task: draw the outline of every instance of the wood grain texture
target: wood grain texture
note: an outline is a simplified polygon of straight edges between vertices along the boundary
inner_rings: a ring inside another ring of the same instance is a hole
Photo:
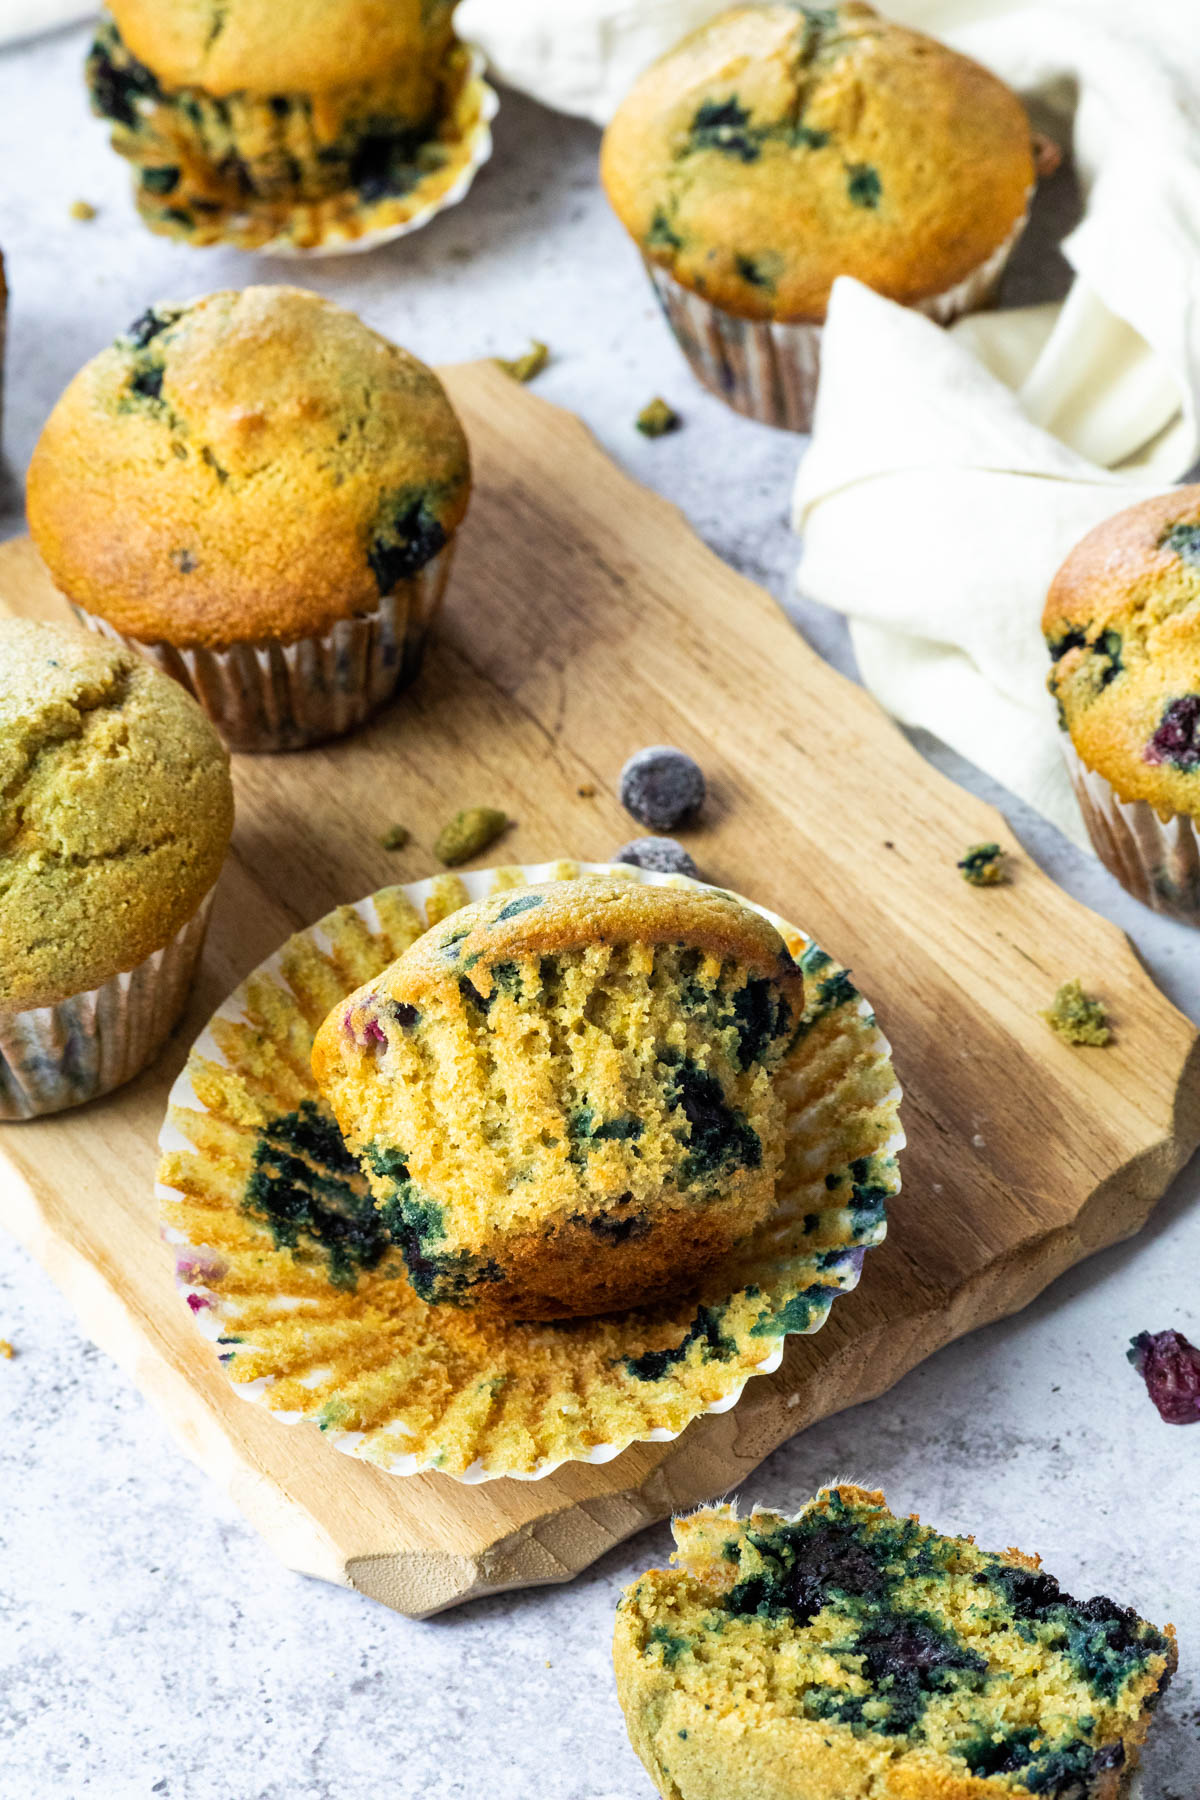
[[[767,595],[714,558],[670,506],[624,477],[574,417],[541,402],[486,364],[443,372],[471,438],[478,483],[439,637],[418,687],[371,727],[327,749],[235,761],[239,819],[195,998],[160,1062],[126,1090],[71,1115],[0,1128],[0,1216],[63,1286],[88,1330],[161,1409],[185,1451],[220,1481],[274,1550],[294,1568],[346,1584],[410,1615],[424,1615],[491,1591],[567,1578],[642,1525],[743,1483],[768,1451],[810,1422],[879,1393],[949,1339],[1021,1307],[1070,1264],[1137,1229],[1200,1137],[1200,1041],[1154,986],[1121,932],[1072,901],[1017,852],[1011,886],[974,891],[954,868],[967,843],[1012,837],[1000,816],[928,767],[863,692],[830,670],[795,633]],[[332,1450],[312,1427],[289,1427],[235,1396],[174,1290],[170,1256],[158,1240],[152,1186],[164,1100],[193,1036],[220,999],[288,934],[339,902],[433,870],[429,847],[448,814],[469,803],[503,806],[520,822],[487,861],[604,858],[633,830],[614,799],[616,774],[629,751],[649,742],[677,742],[700,759],[712,784],[704,829],[688,840],[704,872],[796,920],[846,963],[876,1006],[906,1092],[904,1184],[885,1243],[817,1336],[792,1339],[779,1372],[752,1380],[734,1412],[697,1421],[676,1443],[638,1446],[607,1466],[565,1468],[543,1481],[463,1487],[439,1475],[392,1478]],[[1061,980],[1075,974],[1108,1002],[1118,1036],[1105,1051],[1068,1049],[1036,1017]],[[0,606],[24,614],[64,614],[30,545],[0,548]],[[414,833],[403,854],[384,853],[377,837],[393,821]]]

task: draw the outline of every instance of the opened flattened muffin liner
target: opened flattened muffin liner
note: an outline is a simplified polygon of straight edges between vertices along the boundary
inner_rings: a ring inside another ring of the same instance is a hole
[[[95,988],[49,1005],[0,1016],[0,1120],[13,1121],[54,1113],[100,1097],[135,1077],[152,1061],[185,1007],[206,932],[212,899],[213,889],[172,940],[131,969],[117,974]]]
[[[648,257],[643,259],[665,317],[697,379],[738,412],[764,423],[799,432],[811,430],[820,372],[822,324],[811,321],[781,321],[744,318],[716,306],[676,280],[671,272]],[[946,292],[911,303],[913,308],[945,326],[965,313],[985,307],[995,294],[1013,250],[1027,223],[1027,209],[1003,244],[974,271]]]
[[[495,90],[483,79],[484,59],[476,48],[460,43],[448,54],[442,113],[424,151],[433,165],[406,193],[367,200],[351,189],[322,199],[295,202],[256,200],[236,209],[212,209],[184,225],[172,219],[172,198],[138,190],[136,198],[140,215],[151,229],[201,248],[218,243],[279,256],[335,255],[372,249],[416,230],[465,197],[477,173],[493,152],[491,124],[500,104]],[[138,164],[135,138],[121,152]]]
[[[1194,926],[1200,926],[1200,821],[1188,814],[1171,814],[1164,820],[1147,801],[1123,801],[1106,778],[1084,764],[1068,733],[1059,734],[1067,769],[1094,848],[1101,861],[1132,895],[1157,912]]]
[[[224,649],[178,647],[165,642],[146,643],[123,635],[104,620],[73,603],[73,610],[82,624],[148,658],[195,695],[232,751],[265,752],[295,749],[337,736],[357,727],[417,677],[428,632],[442,601],[452,564],[454,537],[414,575],[400,582],[371,612],[338,621],[327,633],[291,642],[236,643]]]
[[[819,1330],[838,1294],[856,1287],[866,1251],[886,1235],[886,1203],[899,1191],[900,1095],[886,1041],[848,975],[804,934],[761,907],[806,971],[808,1003],[801,1035],[780,1079],[787,1083],[789,1140],[777,1211],[690,1295],[607,1317],[515,1324],[417,1298],[332,1119],[320,1103],[308,1064],[313,1036],[330,1007],[380,971],[422,931],[469,901],[525,883],[603,872],[654,884],[689,884],[627,866],[561,863],[450,876],[382,891],[295,934],[218,1008],[173,1089],[162,1133],[158,1191],[164,1235],[174,1249],[178,1281],[198,1327],[214,1343],[235,1390],[291,1422],[311,1419],[337,1448],[399,1475],[438,1469],[461,1481],[542,1477],[567,1461],[606,1463],[634,1442],[673,1440],[697,1415],[731,1409],[751,1375],[778,1368],[787,1335]]]

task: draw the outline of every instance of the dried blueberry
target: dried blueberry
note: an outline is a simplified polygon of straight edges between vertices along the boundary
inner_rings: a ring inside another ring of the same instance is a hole
[[[620,776],[619,795],[622,805],[641,824],[655,831],[671,831],[700,810],[706,795],[705,776],[695,760],[677,748],[662,745],[648,747],[636,753],[625,763]]]
[[[1189,772],[1200,769],[1200,694],[1188,694],[1174,701],[1165,710],[1160,724],[1144,751],[1144,761],[1153,764],[1170,763],[1182,771]]]
[[[1142,1332],[1131,1341],[1128,1359],[1143,1377],[1150,1397],[1165,1422],[1175,1424],[1200,1423],[1200,1351],[1182,1334],[1172,1330],[1156,1333]]]
[[[698,878],[698,870],[692,858],[677,841],[669,837],[651,836],[633,840],[620,847],[613,855],[612,861],[631,865],[655,872],[683,875]]]

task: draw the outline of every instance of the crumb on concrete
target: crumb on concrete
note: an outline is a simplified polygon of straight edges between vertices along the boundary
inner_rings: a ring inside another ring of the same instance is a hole
[[[680,417],[668,403],[660,397],[656,397],[647,404],[636,417],[635,424],[638,431],[643,435],[650,438],[657,438],[679,429],[682,422]]]
[[[1056,1035],[1072,1045],[1101,1047],[1111,1043],[1113,1034],[1108,1022],[1107,1010],[1101,1001],[1084,993],[1080,979],[1074,977],[1060,985],[1049,1008],[1040,1010],[1039,1015]]]
[[[91,203],[83,199],[76,199],[69,208],[70,217],[75,220],[85,222],[93,220],[97,215],[97,208]]]
[[[8,1339],[0,1338],[0,1358],[7,1360],[12,1360],[15,1353],[12,1343]]]

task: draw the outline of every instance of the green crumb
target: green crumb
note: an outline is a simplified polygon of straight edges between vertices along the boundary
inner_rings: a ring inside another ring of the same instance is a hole
[[[87,222],[93,220],[97,215],[97,208],[91,203],[83,199],[76,199],[69,208],[69,215],[74,221]]]
[[[548,345],[538,340],[531,340],[530,349],[515,359],[493,358],[495,365],[513,379],[523,384],[529,383],[541,373],[548,363],[550,354]]]
[[[964,880],[972,885],[984,887],[1005,884],[1009,879],[1006,866],[1006,852],[997,843],[985,843],[969,847],[956,866],[962,873]]]
[[[411,833],[408,828],[400,824],[393,824],[382,833],[379,842],[384,850],[393,851],[403,849],[411,840]]]
[[[1084,994],[1079,978],[1073,978],[1059,987],[1049,1008],[1040,1011],[1039,1015],[1056,1035],[1069,1044],[1102,1047],[1111,1042],[1113,1035],[1108,1023],[1108,1013],[1102,1002]]]
[[[660,397],[656,397],[643,408],[635,420],[636,429],[643,435],[649,438],[658,438],[678,429],[682,423],[680,417],[668,403]]]
[[[487,807],[475,807],[459,811],[443,828],[434,844],[434,854],[442,864],[448,867],[455,867],[471,859],[489,846],[507,828],[511,821],[503,811]]]

